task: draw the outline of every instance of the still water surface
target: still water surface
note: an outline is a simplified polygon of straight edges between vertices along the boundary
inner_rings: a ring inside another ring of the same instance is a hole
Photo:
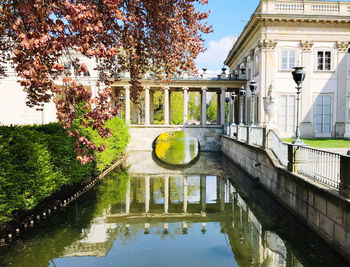
[[[129,162],[137,164],[136,172],[133,166],[128,169],[116,170],[107,177],[95,188],[70,206],[44,221],[40,225],[26,233],[6,248],[0,248],[0,266],[23,266],[27,267],[48,266],[170,266],[297,266],[346,266],[345,262],[338,256],[322,241],[276,203],[244,174],[219,154],[201,154],[198,162],[189,168],[180,170],[168,170],[146,161],[140,162],[140,151],[130,154]],[[144,169],[138,168],[144,164]]]

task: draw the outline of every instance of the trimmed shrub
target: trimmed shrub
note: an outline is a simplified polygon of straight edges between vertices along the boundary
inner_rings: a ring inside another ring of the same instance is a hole
[[[11,216],[14,211],[24,211],[31,210],[47,197],[60,190],[63,186],[75,184],[81,182],[87,182],[112,163],[121,153],[125,148],[129,139],[127,128],[121,120],[116,117],[107,122],[107,127],[111,128],[114,137],[106,139],[100,138],[96,132],[91,129],[81,129],[89,138],[89,139],[99,145],[106,144],[106,150],[102,153],[94,152],[95,161],[82,166],[76,158],[74,150],[74,140],[68,137],[63,129],[58,123],[36,126],[0,126],[0,224],[11,220]]]

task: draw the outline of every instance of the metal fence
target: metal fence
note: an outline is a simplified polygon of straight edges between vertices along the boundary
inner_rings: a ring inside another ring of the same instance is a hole
[[[305,146],[297,146],[285,143],[281,140],[275,131],[269,130],[265,137],[266,131],[261,127],[254,127],[234,125],[230,125],[228,135],[232,138],[242,142],[257,146],[271,150],[282,165],[292,171],[308,177],[314,180],[339,190],[340,178],[340,172],[341,166],[340,167],[341,156],[342,155]],[[290,148],[291,153],[287,154]],[[225,133],[227,132],[227,128],[225,128]]]
[[[297,156],[299,165],[297,168],[297,172],[310,178],[327,185],[335,188],[339,188],[340,178],[340,155],[335,153],[330,152],[312,148],[308,147],[299,146],[294,152],[298,154]]]
[[[267,138],[268,138],[268,144],[267,148],[271,150],[275,155],[281,164],[286,167],[288,166],[288,144],[284,143],[279,137],[273,130],[269,130]]]

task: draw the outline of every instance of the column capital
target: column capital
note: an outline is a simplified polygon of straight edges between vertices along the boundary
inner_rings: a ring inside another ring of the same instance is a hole
[[[150,90],[150,86],[144,86],[145,91],[146,90]]]
[[[348,51],[349,45],[349,41],[337,41],[336,44],[336,46],[339,52],[343,52],[344,53]]]
[[[220,87],[221,91],[226,91],[228,89],[225,87],[221,87],[221,89]]]
[[[310,41],[300,41],[300,47],[301,47],[303,52],[306,53],[310,53],[313,46],[314,42]]]
[[[258,45],[261,50],[266,51],[274,51],[278,42],[275,40],[270,40],[264,39],[259,42],[259,45]]]
[[[170,90],[170,87],[168,86],[164,86],[163,89],[166,90]]]
[[[188,90],[189,90],[189,87],[182,87],[182,89],[183,91]]]
[[[202,91],[207,91],[208,89],[208,87],[204,86],[202,87],[201,88]]]
[[[122,87],[126,90],[130,90],[131,86],[129,85],[127,85]]]
[[[255,53],[254,49],[251,49],[249,52],[248,56],[252,59],[254,59],[254,55]]]

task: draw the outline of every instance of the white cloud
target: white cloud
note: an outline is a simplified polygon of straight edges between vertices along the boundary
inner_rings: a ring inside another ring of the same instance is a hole
[[[212,74],[214,72],[217,74],[221,72],[216,70],[220,70],[223,65],[224,61],[237,38],[236,36],[226,36],[217,41],[210,41],[207,49],[204,53],[200,54],[196,60],[197,67],[200,68],[206,68],[208,69],[208,73]]]

